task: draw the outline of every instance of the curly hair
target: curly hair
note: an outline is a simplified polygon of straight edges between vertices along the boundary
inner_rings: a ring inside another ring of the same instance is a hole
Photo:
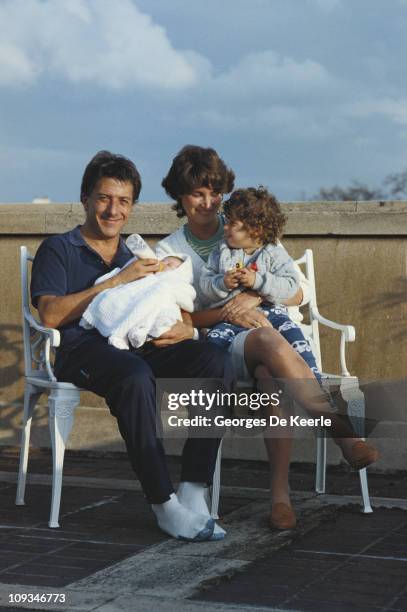
[[[282,213],[280,205],[275,196],[262,186],[256,188],[248,188],[235,190],[224,204],[224,211],[227,218],[231,221],[241,221],[250,235],[257,238],[264,244],[276,244],[278,238],[282,235],[282,231],[287,219],[285,215]]]
[[[205,148],[193,145],[186,145],[179,152],[174,159],[166,177],[162,181],[162,185],[168,195],[176,201],[172,208],[177,212],[177,217],[182,217],[186,214],[183,208],[180,200],[182,196],[192,193],[196,189],[203,187],[210,188],[221,194],[228,193],[233,189],[235,176],[232,170],[228,168],[215,150],[211,148]]]

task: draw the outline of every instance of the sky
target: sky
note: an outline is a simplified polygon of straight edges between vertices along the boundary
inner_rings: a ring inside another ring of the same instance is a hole
[[[44,195],[56,202],[78,201],[80,181],[85,165],[97,150],[106,149],[126,155],[136,162],[144,181],[140,201],[169,201],[160,184],[178,150],[187,143],[214,147],[235,172],[237,186],[266,185],[283,202],[311,198],[322,187],[345,186],[355,179],[376,187],[386,175],[407,168],[407,0],[115,0],[0,0],[0,202],[25,202]]]

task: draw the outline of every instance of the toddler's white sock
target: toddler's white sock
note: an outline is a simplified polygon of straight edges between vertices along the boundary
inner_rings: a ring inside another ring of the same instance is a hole
[[[180,483],[177,493],[178,499],[182,505],[191,510],[198,513],[209,517],[210,515],[206,498],[206,494],[208,490],[204,483],[186,482],[185,481]],[[220,540],[224,538],[226,534],[225,530],[215,523],[213,534],[209,540]]]
[[[209,540],[213,534],[214,526],[214,520],[206,515],[199,514],[182,505],[175,494],[176,493],[172,493],[169,500],[161,504],[152,504],[152,509],[157,518],[158,524],[161,529],[170,535],[178,539],[186,540],[195,542]]]

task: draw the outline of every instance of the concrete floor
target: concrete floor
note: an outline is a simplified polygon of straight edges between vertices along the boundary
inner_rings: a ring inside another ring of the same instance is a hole
[[[14,507],[15,486],[18,458],[16,449],[3,449],[0,454],[0,610],[34,609],[108,612],[122,610],[176,611],[241,610],[401,611],[407,609],[407,474],[371,475],[369,481],[376,511],[369,515],[360,514],[357,474],[336,468],[328,473],[328,495],[316,496],[313,492],[313,466],[293,466],[291,476],[294,502],[299,520],[297,530],[280,532],[270,530],[266,522],[269,510],[268,469],[263,462],[225,461],[223,465],[221,523],[228,533],[225,541],[196,544],[174,541],[159,531],[125,457],[118,455],[93,456],[67,452],[59,529],[51,531],[47,526],[50,498],[49,472],[50,452],[32,451],[25,507]],[[179,468],[179,459],[169,458],[169,465],[175,481]],[[48,598],[44,603],[32,601],[36,595]],[[65,595],[65,602],[54,602],[58,594]]]

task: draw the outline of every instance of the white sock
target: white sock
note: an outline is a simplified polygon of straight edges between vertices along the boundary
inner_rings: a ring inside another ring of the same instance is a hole
[[[214,520],[206,515],[201,515],[183,506],[179,501],[175,493],[172,493],[169,500],[161,504],[152,504],[152,509],[157,518],[159,527],[165,532],[178,539],[193,541],[200,541],[209,540],[213,534],[214,524]]]
[[[178,499],[182,505],[191,510],[205,516],[210,516],[206,496],[208,489],[204,483],[186,482],[185,481],[180,483],[177,493]],[[226,534],[225,530],[215,523],[213,534],[210,540],[220,540],[224,538]]]

